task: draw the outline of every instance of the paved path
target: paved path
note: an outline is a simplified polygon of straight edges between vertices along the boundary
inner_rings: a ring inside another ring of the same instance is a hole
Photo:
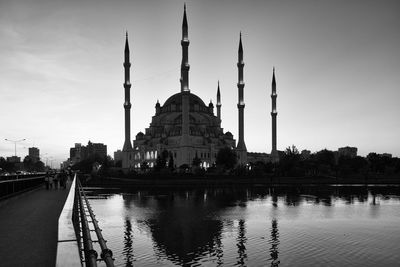
[[[58,219],[61,212],[69,190],[69,185],[67,190],[62,189],[56,190],[46,190],[44,187],[9,200],[4,203],[0,203],[0,266],[4,267],[9,266],[15,267],[22,266],[39,266],[43,267],[50,266],[55,266],[57,249]]]

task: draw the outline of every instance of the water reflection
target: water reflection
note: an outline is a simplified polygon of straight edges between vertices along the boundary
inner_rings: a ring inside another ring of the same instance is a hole
[[[173,193],[156,191],[158,192],[147,191],[149,192],[141,192],[141,196],[124,196],[125,201],[129,200],[135,207],[139,206],[146,207],[146,214],[142,214],[135,222],[141,227],[147,229],[147,232],[151,233],[154,249],[158,255],[164,255],[176,264],[186,265],[195,262],[204,255],[208,254],[217,256],[219,262],[222,264],[222,259],[223,251],[221,247],[221,236],[223,225],[222,221],[213,219],[209,219],[210,214],[216,214],[222,204],[217,198],[209,197],[207,192],[197,191],[193,191],[177,192]]]
[[[279,265],[280,261],[278,260],[278,256],[279,252],[278,250],[279,240],[278,221],[274,218],[272,221],[271,234],[271,241],[270,256],[272,256],[268,259],[271,261],[271,267],[275,267]]]
[[[288,266],[288,255],[303,257],[311,255],[310,261],[317,259],[311,257],[326,257],[330,249],[321,249],[325,244],[327,248],[337,247],[337,253],[341,252],[340,242],[344,232],[351,233],[350,237],[346,236],[347,245],[363,242],[356,239],[348,241],[356,235],[357,226],[354,219],[348,221],[348,225],[355,225],[355,229],[334,229],[345,227],[344,219],[365,217],[377,219],[360,228],[363,232],[368,227],[378,227],[380,223],[382,204],[386,198],[392,199],[397,196],[396,206],[400,204],[400,188],[336,187],[270,187],[258,187],[242,188],[232,187],[230,188],[205,188],[186,189],[177,188],[132,190],[122,195],[124,209],[122,250],[123,266],[139,266],[144,262],[150,266],[173,264],[183,266],[203,265],[212,266],[263,266],[266,260],[270,266]],[[313,252],[303,251],[311,247],[291,246],[302,242],[312,246]],[[361,206],[363,212],[353,213],[356,206]],[[330,218],[342,220],[337,225]],[[143,250],[143,241],[150,245]],[[361,251],[360,256],[370,252]],[[146,261],[152,258],[152,264]],[[323,227],[334,227],[327,230]],[[387,238],[393,236],[386,233]],[[372,231],[379,233],[378,229]]]
[[[237,260],[237,266],[246,266],[245,262],[247,258],[246,249],[246,243],[247,239],[246,236],[246,232],[245,221],[242,219],[240,219],[238,225],[238,236],[236,240],[237,240],[238,255]]]
[[[124,248],[123,253],[125,260],[126,263],[125,266],[130,267],[134,266],[133,265],[134,254],[133,251],[133,241],[132,230],[132,226],[131,222],[129,218],[125,218],[125,222],[124,239]]]

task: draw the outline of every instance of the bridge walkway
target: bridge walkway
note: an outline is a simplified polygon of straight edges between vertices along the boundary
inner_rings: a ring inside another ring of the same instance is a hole
[[[46,190],[44,186],[38,189],[4,201],[0,201],[0,266],[6,267],[25,266],[32,266],[53,267],[56,263],[58,232],[58,220],[68,194],[71,182],[69,180],[67,184],[67,189],[54,189]]]

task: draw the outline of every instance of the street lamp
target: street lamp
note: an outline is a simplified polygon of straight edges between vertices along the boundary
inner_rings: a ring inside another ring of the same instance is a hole
[[[27,139],[13,140],[5,139],[6,141],[13,142],[15,147],[15,158],[17,156],[16,151],[16,144],[19,142],[25,141]]]

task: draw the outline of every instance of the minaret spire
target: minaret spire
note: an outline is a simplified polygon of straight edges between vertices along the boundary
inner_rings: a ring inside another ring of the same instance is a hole
[[[181,81],[181,92],[186,91],[190,91],[189,86],[189,72],[190,66],[188,60],[188,48],[190,41],[189,43],[188,34],[188,26],[186,12],[186,4],[184,4],[184,12],[182,26],[182,38],[181,42],[182,50],[181,74],[180,83]]]
[[[181,149],[180,164],[187,164],[190,166],[192,161],[191,158],[189,145],[190,141],[189,120],[189,113],[190,109],[189,102],[190,91],[189,86],[189,72],[190,66],[188,62],[188,49],[189,45],[188,32],[188,26],[186,12],[186,3],[184,6],[184,10],[182,26],[182,38],[181,42],[182,50],[181,75],[180,81],[181,85],[182,101],[182,135],[180,143]]]
[[[221,121],[221,102],[220,89],[219,82],[218,80],[217,95],[217,101],[216,105],[217,109],[217,116],[220,121]]]
[[[245,85],[244,81],[243,70],[244,65],[243,58],[243,51],[241,33],[240,31],[240,37],[238,53],[238,61],[237,65],[238,69],[238,81],[237,85],[238,89],[238,105],[237,103],[238,111],[239,133],[239,138],[236,150],[239,157],[238,164],[247,164],[247,149],[244,140],[244,107],[245,107],[243,90]]]
[[[272,108],[271,114],[272,122],[272,143],[271,158],[272,162],[275,162],[279,161],[279,156],[277,150],[277,114],[276,101],[277,95],[276,90],[275,69],[274,67],[273,69],[272,84],[272,94],[271,92]]]
[[[131,65],[130,60],[130,55],[128,39],[128,32],[126,32],[126,37],[124,55],[124,62],[123,64],[125,72],[125,79],[124,83],[125,95],[124,107],[125,113],[125,139],[123,149],[126,152],[132,150],[132,145],[130,139],[130,111],[131,107],[130,98],[130,90],[131,86],[130,79],[130,69]]]

